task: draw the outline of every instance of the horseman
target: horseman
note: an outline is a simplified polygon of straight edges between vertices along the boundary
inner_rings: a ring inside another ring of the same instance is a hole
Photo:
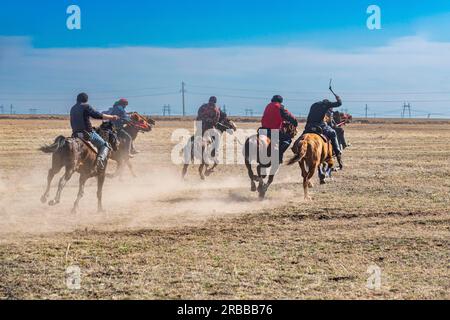
[[[270,139],[272,130],[279,130],[279,163],[282,163],[283,155],[290,145],[292,141],[292,139],[289,134],[280,129],[284,128],[283,127],[283,122],[286,121],[296,127],[298,126],[298,122],[296,118],[287,110],[283,104],[283,98],[279,95],[274,95],[271,101],[266,107],[261,121],[261,126],[260,130],[263,129],[262,131],[267,131],[267,135]]]
[[[226,115],[217,105],[217,97],[213,96],[209,98],[209,102],[202,105],[198,110],[197,121],[201,121],[202,127],[202,137],[206,131],[213,128],[218,124],[221,119],[226,119]]]
[[[335,154],[341,169],[343,168],[342,155],[337,136],[336,131],[324,121],[325,116],[330,109],[336,108],[342,106],[342,101],[340,97],[336,95],[336,102],[331,102],[326,99],[322,101],[315,103],[311,106],[306,125],[305,132],[318,132],[314,129],[320,128],[323,134],[330,140]]]
[[[133,140],[129,133],[124,129],[124,125],[132,121],[130,117],[127,113],[125,109],[129,104],[127,99],[123,98],[114,103],[113,107],[108,111],[109,114],[118,116],[118,120],[112,122],[113,123],[118,132],[119,137],[123,139],[124,142],[130,158],[133,158],[133,155],[138,153],[134,148],[133,144]]]
[[[85,93],[80,93],[77,97],[77,103],[71,108],[70,115],[70,121],[73,133],[72,136],[80,138],[91,142],[98,150],[96,165],[98,170],[104,170],[110,147],[98,133],[94,131],[91,123],[90,118],[117,121],[119,116],[103,114],[97,111],[88,104],[88,95]]]

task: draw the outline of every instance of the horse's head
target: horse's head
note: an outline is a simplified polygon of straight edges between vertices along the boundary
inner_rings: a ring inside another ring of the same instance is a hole
[[[101,124],[101,125],[96,131],[103,139],[109,143],[113,150],[113,151],[117,151],[118,149],[119,144],[119,140],[117,136],[117,133],[111,121],[106,121]]]
[[[282,131],[283,131],[291,137],[291,139],[295,138],[298,132],[297,127],[292,124],[288,122],[283,122],[283,124]]]
[[[221,119],[221,121],[216,125],[216,129],[217,129],[222,133],[228,130],[232,130],[234,133],[237,129],[235,123],[228,118],[223,118],[225,119]]]
[[[134,112],[130,114],[131,121],[130,125],[142,132],[147,132],[151,131],[153,126],[155,125],[155,121],[149,117],[140,115],[139,113],[135,112]]]

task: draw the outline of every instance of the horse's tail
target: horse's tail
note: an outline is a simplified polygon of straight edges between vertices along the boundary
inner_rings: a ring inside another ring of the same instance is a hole
[[[53,144],[49,145],[42,146],[39,150],[45,153],[53,153],[57,152],[63,148],[66,142],[66,138],[63,136],[58,136],[55,140]]]
[[[294,157],[288,161],[287,165],[291,165],[299,161],[300,161],[306,156],[308,143],[307,139],[304,139],[299,142],[300,146],[299,145],[298,151]]]

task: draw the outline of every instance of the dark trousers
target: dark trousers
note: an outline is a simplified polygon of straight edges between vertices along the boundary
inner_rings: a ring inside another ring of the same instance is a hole
[[[335,130],[337,135],[338,141],[341,147],[344,149],[348,146],[347,145],[345,138],[344,129],[340,127],[336,127]]]

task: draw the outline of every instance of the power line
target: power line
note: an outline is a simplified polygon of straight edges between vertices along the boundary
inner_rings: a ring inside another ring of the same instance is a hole
[[[65,102],[69,100],[69,98],[65,99],[57,98],[53,99],[53,98],[42,99],[30,98],[14,98],[8,100],[21,101],[25,101],[23,102],[30,101],[50,101],[61,102]],[[127,98],[139,98],[148,97],[159,96],[174,95],[180,93],[177,91],[173,92],[159,93],[152,94],[134,95],[127,95]],[[114,100],[114,98],[108,97],[93,97],[92,100]],[[9,99],[3,97],[0,99],[7,100]]]
[[[298,94],[323,94],[327,90],[319,91],[295,91],[289,90],[269,89],[271,88],[265,89],[250,89],[236,88],[224,87],[195,85],[190,84],[189,86],[199,88],[215,89],[231,91],[256,92],[278,92]],[[450,91],[407,91],[403,92],[399,91],[397,92],[387,91],[357,92],[341,91],[341,94],[352,95],[419,95],[442,94],[450,94]]]

